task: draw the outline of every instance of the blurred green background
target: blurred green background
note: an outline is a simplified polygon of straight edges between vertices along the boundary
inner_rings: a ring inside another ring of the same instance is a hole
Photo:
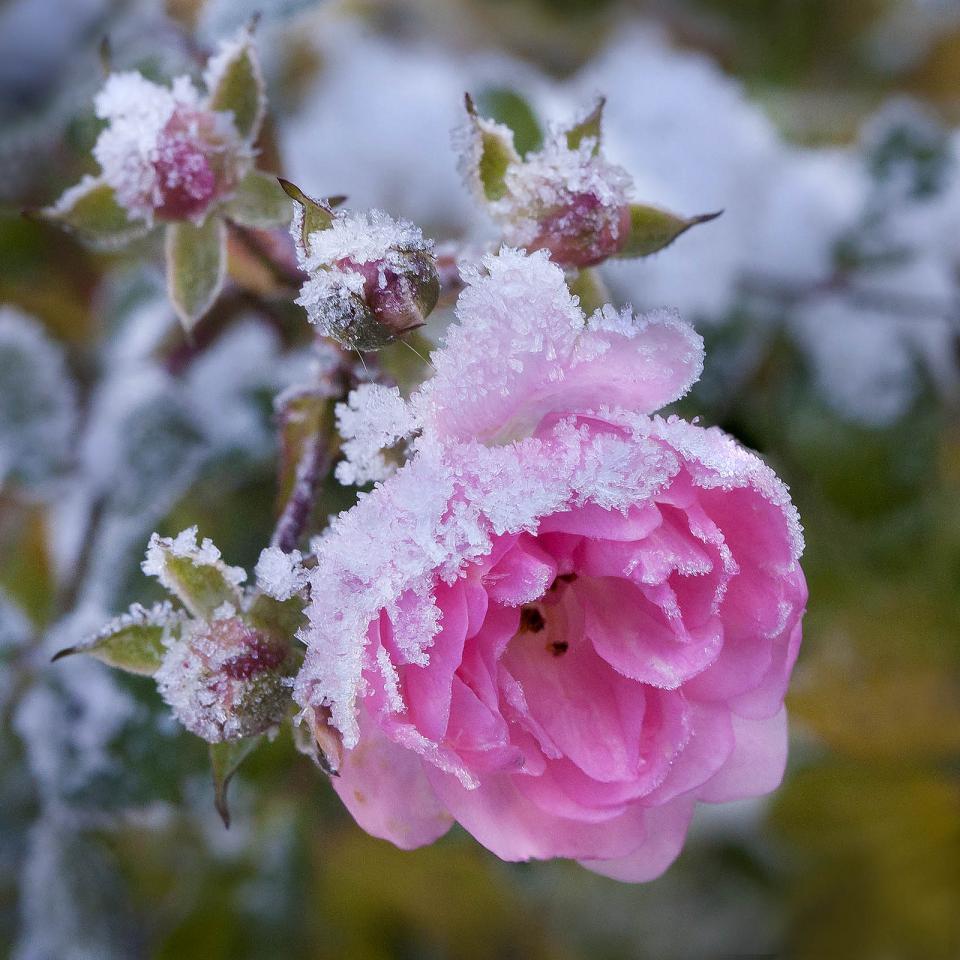
[[[645,886],[618,885],[567,863],[502,864],[458,828],[432,848],[405,853],[360,832],[321,776],[284,738],[254,754],[233,783],[233,826],[225,833],[213,810],[204,744],[174,727],[149,681],[100,677],[98,666],[49,665],[50,633],[69,635],[78,568],[94,569],[99,602],[113,611],[152,595],[136,564],[151,529],[170,533],[197,522],[230,562],[251,567],[272,529],[275,466],[269,431],[269,398],[282,383],[252,376],[241,388],[250,427],[233,439],[191,421],[190,403],[202,403],[211,383],[186,383],[189,362],[248,315],[256,267],[237,261],[238,282],[188,347],[172,325],[151,347],[171,379],[127,418],[125,447],[108,480],[108,524],[63,567],[55,547],[70,514],[70,462],[58,467],[66,482],[46,486],[13,476],[0,486],[0,583],[6,603],[27,617],[0,623],[0,954],[21,960],[385,958],[687,958],[772,957],[919,960],[960,958],[960,421],[956,399],[925,376],[905,413],[879,426],[842,417],[818,389],[808,358],[780,325],[767,325],[758,341],[749,310],[703,329],[709,350],[705,378],[681,410],[726,428],[767,457],[791,487],[809,538],[805,560],[811,595],[803,648],[790,695],[793,747],[786,782],[769,800],[704,810],[679,861],[662,879]],[[305,108],[325,68],[316,43],[335,15],[416,49],[425,41],[448,50],[502,50],[561,83],[631,23],[660,24],[677,49],[701,51],[742,82],[788,141],[806,145],[851,144],[864,118],[892,93],[919,97],[946,127],[960,125],[960,22],[955,0],[634,0],[368,0],[342,4],[263,1],[265,59],[277,124]],[[194,38],[214,21],[198,0],[144,2],[0,2],[0,32],[19,30],[18,65],[5,67],[0,134],[0,301],[30,313],[63,348],[82,411],[121,357],[115,345],[130,316],[163,299],[149,265],[160,261],[153,241],[116,255],[92,255],[62,233],[19,217],[20,207],[46,204],[90,167],[88,152],[96,133],[88,100],[100,81],[97,44],[109,32],[126,61],[161,74],[195,56]],[[271,303],[268,364],[294,356],[306,337],[297,307]],[[96,723],[99,683],[105,699],[124,697],[122,716]],[[265,166],[286,169],[278,136],[261,143]],[[350,494],[330,486],[317,516],[346,506]],[[219,4],[224,20],[242,21],[252,4]],[[338,129],[315,132],[321,149],[337,152]],[[955,335],[947,366],[960,363]],[[746,349],[753,359],[745,369],[734,362]]]

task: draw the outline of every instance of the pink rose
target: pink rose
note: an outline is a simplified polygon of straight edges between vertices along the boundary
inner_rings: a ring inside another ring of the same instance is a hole
[[[702,367],[702,343],[692,329],[667,312],[638,319],[606,309],[585,320],[561,273],[544,255],[503,250],[463,293],[446,345],[432,357],[437,372],[406,405],[391,391],[369,389],[340,414],[358,475],[376,475],[376,448],[418,431],[407,463],[336,520],[318,546],[305,660],[294,694],[310,717],[330,715],[345,747],[334,787],[362,828],[406,848],[432,842],[455,820],[503,860],[569,857],[600,873],[632,882],[653,879],[671,863],[681,848],[696,801],[719,802],[766,793],[780,783],[788,745],[783,697],[798,649],[807,588],[798,561],[802,547],[801,528],[785,487],[764,463],[719,431],[650,415],[688,390]]]

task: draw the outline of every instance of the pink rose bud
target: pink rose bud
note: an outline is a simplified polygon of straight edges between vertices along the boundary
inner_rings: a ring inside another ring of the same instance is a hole
[[[466,98],[467,122],[457,135],[461,146],[461,169],[467,181],[502,229],[505,243],[531,251],[546,250],[554,262],[567,269],[578,269],[595,265],[623,251],[631,235],[630,197],[632,182],[625,170],[607,161],[600,152],[600,129],[603,103],[600,99],[588,114],[568,128],[552,128],[541,149],[520,156],[515,146],[513,133],[507,126],[479,116],[471,97]]]
[[[153,83],[137,73],[112,74],[95,101],[97,115],[108,122],[93,150],[102,168],[104,181],[114,189],[118,200],[132,216],[151,222],[156,218],[167,220],[201,220],[216,201],[228,197],[251,165],[252,151],[237,133],[231,113],[209,110],[188,77],[178,78],[170,88]]]
[[[628,204],[605,204],[596,192],[584,192],[573,195],[538,219],[538,231],[527,246],[530,251],[543,249],[548,251],[554,261],[566,266],[580,268],[596,265],[619,252],[630,229],[630,210]]]
[[[566,268],[582,268],[598,264],[619,252],[627,241],[630,227],[629,193],[630,181],[625,172],[591,151],[589,142],[572,150],[561,137],[506,171],[507,194],[491,206],[491,213],[503,224],[504,238],[510,244],[531,250],[546,250],[553,261]]]
[[[282,671],[288,652],[285,647],[246,625],[239,617],[231,615],[206,623],[199,621],[178,640],[171,644],[155,677],[161,695],[187,730],[212,743],[252,736],[274,727],[284,718],[289,697]]]
[[[193,111],[176,111],[158,138],[154,166],[156,181],[154,199],[156,217],[166,220],[195,219],[202,216],[214,200],[230,192],[236,183],[236,166],[229,161],[229,145],[218,133],[213,114]]]
[[[360,350],[378,350],[422,325],[438,301],[440,284],[431,244],[412,223],[393,219],[381,211],[374,210],[367,213],[344,212],[332,215],[328,227],[314,231],[303,238],[302,217],[296,217],[292,228],[300,255],[300,266],[310,276],[303,285],[298,303],[306,309],[310,321],[318,326],[321,333],[348,347]]]

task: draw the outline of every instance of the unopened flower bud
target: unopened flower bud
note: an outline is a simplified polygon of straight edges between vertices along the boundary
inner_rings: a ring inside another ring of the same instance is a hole
[[[288,653],[286,647],[247,625],[239,617],[231,615],[207,623],[198,621],[169,647],[155,678],[161,695],[187,730],[212,743],[252,736],[276,726],[285,716],[289,693],[283,678],[283,669]]]
[[[133,216],[148,221],[202,220],[213,203],[230,195],[252,163],[252,150],[238,136],[231,113],[215,111],[207,107],[188,78],[178,78],[171,88],[155,84],[137,73],[112,74],[96,100],[97,115],[108,122],[93,150],[103,170],[103,178],[114,190],[119,203]]]
[[[564,266],[580,268],[596,265],[619,252],[630,230],[630,209],[628,204],[604,203],[596,192],[582,192],[566,198],[557,206],[541,214],[537,220],[537,232],[526,246],[531,251],[546,249],[554,261]]]
[[[467,121],[460,133],[462,172],[494,219],[502,226],[504,240],[511,246],[547,251],[553,261],[568,269],[590,267],[622,252],[628,241],[631,228],[630,193],[633,185],[625,170],[605,160],[600,151],[600,131],[603,100],[598,101],[592,110],[570,127],[551,129],[541,149],[522,156],[516,150],[512,131],[503,125],[480,117],[470,96],[466,97]]]
[[[404,220],[397,221],[381,211],[332,213],[324,227],[304,235],[302,209],[294,220],[292,231],[298,245],[301,267],[309,276],[297,301],[323,334],[346,346],[360,350],[378,350],[422,325],[439,299],[440,284],[432,247],[416,226]]]
[[[591,152],[588,143],[572,150],[559,138],[508,171],[506,177],[508,193],[492,206],[492,213],[502,223],[506,242],[531,250],[546,249],[555,263],[568,268],[582,268],[598,264],[619,252],[629,236],[630,222],[629,194],[630,180],[624,171]]]

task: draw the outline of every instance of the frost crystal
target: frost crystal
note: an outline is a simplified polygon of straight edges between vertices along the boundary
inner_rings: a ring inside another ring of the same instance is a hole
[[[267,547],[261,552],[255,570],[257,585],[262,592],[279,601],[285,601],[297,594],[306,586],[309,580],[309,573],[302,566],[302,555],[298,549],[287,553],[275,547]]]
[[[119,201],[133,216],[151,223],[155,215],[165,219],[202,219],[212,201],[229,193],[249,166],[253,154],[239,138],[231,114],[209,111],[189,77],[176,77],[171,87],[160,86],[136,72],[112,74],[95,100],[96,115],[107,122],[94,147],[94,155],[101,166],[103,180],[113,188]]]
[[[181,639],[172,642],[155,677],[160,694],[186,729],[211,743],[237,739],[263,732],[277,725],[285,715],[288,696],[280,670],[286,658],[286,650],[245,625],[238,617],[217,618],[208,624],[201,621],[193,622]]]
[[[393,471],[381,451],[409,435],[415,426],[411,413],[401,396],[398,388],[389,388],[375,384],[364,384],[349,393],[347,402],[336,405],[337,427],[345,442],[342,447],[345,459],[336,465],[336,477],[342,483],[359,485],[384,479]]]
[[[511,166],[506,173],[507,195],[490,206],[492,216],[503,224],[505,242],[532,250],[546,248],[557,262],[578,266],[586,266],[602,261],[617,251],[625,239],[629,226],[629,213],[625,210],[630,197],[632,182],[626,171],[593,153],[594,141],[586,137],[575,150],[568,147],[563,133],[555,130],[542,150],[526,156],[521,164]]]

